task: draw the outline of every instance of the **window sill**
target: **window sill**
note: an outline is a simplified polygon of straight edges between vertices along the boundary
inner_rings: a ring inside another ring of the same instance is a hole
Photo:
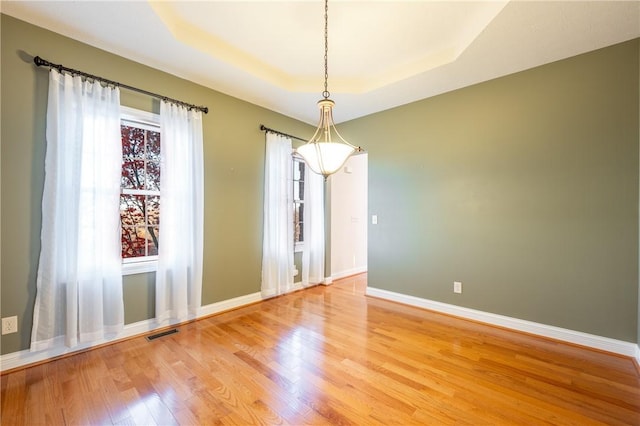
[[[127,263],[123,263],[122,268],[122,276],[131,275],[152,272],[156,272],[158,263],[157,260],[150,260],[146,261]]]

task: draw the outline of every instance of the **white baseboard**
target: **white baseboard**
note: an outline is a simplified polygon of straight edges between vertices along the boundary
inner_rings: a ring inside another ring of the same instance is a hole
[[[212,315],[232,309],[233,309],[261,301],[263,299],[260,292],[254,293],[214,303],[201,307],[198,311],[198,318],[200,318]]]
[[[520,331],[609,352],[636,358],[640,361],[640,349],[637,344],[562,328],[519,319],[458,306],[374,288],[368,287],[366,293],[367,295],[447,314]]]
[[[640,346],[636,344],[561,328],[457,306],[369,287],[366,294],[372,296],[448,314],[538,335],[615,353],[635,358],[640,366]],[[66,348],[59,348],[35,352],[25,350],[0,356],[0,371],[5,371],[48,360],[56,357],[81,351],[107,343],[112,343],[129,338],[146,334],[156,329],[176,324],[179,321],[168,321],[160,323],[154,319],[124,325],[124,329],[117,339],[100,341],[89,344],[84,344],[72,349]],[[204,306],[199,309],[196,319],[205,317],[258,302],[264,299],[258,292]],[[333,277],[327,277],[323,284],[330,285]]]
[[[109,340],[104,340],[80,345],[71,349],[69,348],[57,348],[35,352],[29,350],[25,350],[0,356],[0,371],[6,371],[17,368],[44,361],[57,357],[81,351],[97,346],[109,343],[114,343],[129,338],[146,334],[154,330],[180,323],[180,321],[173,320],[169,321],[159,322],[154,319],[150,319],[125,325],[123,330],[115,339]],[[263,300],[260,292],[255,293],[226,300],[203,306],[198,311],[197,316],[188,319],[190,320],[197,319],[209,316],[214,314],[248,305]]]
[[[336,273],[332,273],[331,278],[334,280],[336,280],[350,276],[355,275],[362,273],[367,272],[367,266],[362,266],[364,267],[360,267],[349,269],[350,270],[341,271]]]

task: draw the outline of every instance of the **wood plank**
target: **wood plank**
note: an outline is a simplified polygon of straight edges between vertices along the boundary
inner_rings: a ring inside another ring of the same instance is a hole
[[[640,376],[632,359],[365,296],[366,274],[335,281],[332,286],[319,286],[179,326],[179,332],[151,341],[138,337],[1,376],[2,425],[112,424],[116,425],[193,424],[224,425],[271,424],[291,425],[464,424],[521,425],[640,425]]]

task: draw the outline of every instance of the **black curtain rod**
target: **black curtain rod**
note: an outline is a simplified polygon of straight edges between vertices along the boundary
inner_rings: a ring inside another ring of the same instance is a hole
[[[164,96],[131,86],[90,74],[74,69],[66,67],[60,64],[55,64],[36,56],[33,61],[36,66],[45,66],[51,68],[56,68],[61,73],[64,71],[71,73],[73,75],[78,75],[108,84],[120,87],[166,101],[186,107],[190,109],[195,109],[203,112],[207,115],[208,111],[208,107],[204,106],[198,106]]]
[[[277,134],[295,139],[306,142],[307,140],[296,136],[281,132],[267,127],[262,124],[260,126],[260,130],[262,131],[269,132]]]

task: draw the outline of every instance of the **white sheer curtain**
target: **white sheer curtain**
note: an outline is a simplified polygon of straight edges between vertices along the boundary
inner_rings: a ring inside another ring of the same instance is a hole
[[[161,125],[161,190],[159,236],[158,267],[156,274],[156,320],[160,322],[170,319],[181,320],[195,317],[201,305],[203,257],[203,238],[204,192],[202,112],[162,101],[160,117]]]
[[[285,293],[293,287],[293,262],[294,247],[293,243],[292,166],[292,143],[290,139],[267,131],[266,136],[266,147],[264,195],[264,220],[263,243],[262,278],[261,292],[263,297],[271,297]]]
[[[122,329],[124,322],[119,215],[119,202],[121,167],[120,114],[119,90],[65,74],[50,70],[46,128],[47,148],[45,162],[45,180],[42,207],[41,249],[37,277],[37,287],[30,350],[37,351],[64,345],[71,347],[109,337]]]
[[[324,180],[323,176],[312,172],[309,167],[305,167],[305,207],[303,220],[305,225],[304,246],[302,257],[302,282],[303,286],[307,286],[317,284],[324,281],[325,257],[325,234],[324,195]]]

